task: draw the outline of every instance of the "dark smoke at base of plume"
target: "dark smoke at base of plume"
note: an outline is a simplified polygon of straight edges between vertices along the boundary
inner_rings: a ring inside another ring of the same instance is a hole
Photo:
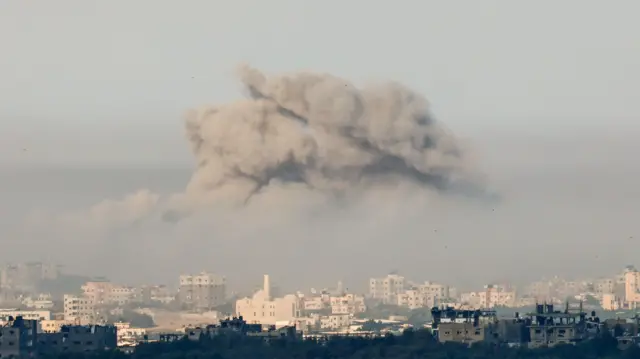
[[[185,194],[186,209],[168,208],[161,217],[166,221],[175,222],[188,215],[191,201],[200,201],[204,198],[213,203],[223,198],[244,206],[255,196],[274,186],[287,186],[291,183],[303,184],[309,191],[319,191],[333,198],[347,198],[354,192],[365,192],[369,185],[402,181],[415,182],[438,192],[460,194],[495,200],[496,196],[487,194],[478,176],[455,137],[431,116],[426,99],[398,83],[390,83],[358,89],[346,81],[331,75],[305,72],[268,77],[251,67],[241,66],[239,76],[248,93],[248,98],[219,106],[190,111],[186,117],[187,135],[198,164]]]

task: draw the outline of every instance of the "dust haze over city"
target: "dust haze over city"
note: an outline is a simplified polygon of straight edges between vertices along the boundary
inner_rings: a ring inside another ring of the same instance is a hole
[[[328,285],[340,280],[355,288],[365,287],[367,278],[395,270],[417,279],[430,278],[469,287],[496,280],[525,281],[555,275],[575,277],[611,274],[628,264],[638,264],[640,196],[639,126],[640,30],[632,19],[640,5],[633,2],[572,1],[524,3],[501,1],[466,2],[462,11],[452,3],[428,1],[402,3],[258,1],[218,2],[111,2],[98,5],[75,1],[48,3],[7,2],[0,5],[0,34],[4,48],[0,61],[0,261],[45,260],[63,264],[66,271],[105,276],[121,282],[171,282],[181,273],[207,270],[225,274],[238,289],[257,283],[265,272],[285,288]]]

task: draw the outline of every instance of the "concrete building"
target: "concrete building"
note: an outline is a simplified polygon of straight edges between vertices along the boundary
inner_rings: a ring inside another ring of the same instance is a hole
[[[37,341],[36,343],[38,325],[36,320],[25,320],[20,317],[13,318],[4,326],[0,326],[0,358],[9,358],[13,357],[18,358],[25,358],[37,355]]]
[[[320,296],[314,296],[312,297],[303,297],[302,299],[302,303],[304,311],[319,311],[325,308],[325,302],[324,302],[322,297]]]
[[[497,329],[497,325],[492,324],[480,326],[470,322],[450,322],[448,323],[443,323],[439,326],[438,335],[438,339],[441,343],[452,342],[456,342],[464,344],[471,344],[479,342],[498,342]]]
[[[554,306],[550,304],[540,304],[536,306],[536,312],[528,314],[529,341],[528,345],[530,348],[543,347],[551,347],[561,344],[569,344],[573,345],[596,335],[600,329],[598,321],[595,317],[595,312],[592,312],[592,318],[586,320],[587,313],[583,312],[581,307],[578,311],[570,311],[567,303],[564,311],[554,310]]]
[[[411,289],[397,295],[397,305],[402,307],[406,307],[410,309],[425,308],[432,308],[435,304],[435,297],[431,294],[427,292],[417,289]]]
[[[138,343],[144,340],[144,336],[147,334],[147,330],[142,328],[135,328],[131,327],[130,323],[124,322],[113,323],[117,330],[118,346],[134,346]]]
[[[166,286],[162,285],[145,285],[137,289],[136,301],[142,303],[147,304],[155,302],[166,304],[173,302],[176,298],[176,293],[172,293]]]
[[[369,282],[369,295],[371,298],[380,300],[386,304],[395,304],[397,301],[397,296],[406,290],[406,281],[404,277],[396,274],[390,274],[385,277],[379,278],[371,278]]]
[[[320,317],[320,328],[323,330],[333,330],[331,331],[337,330],[346,329],[350,327],[351,323],[351,316],[348,314],[335,314],[330,316]]]
[[[480,300],[480,304],[481,308],[508,307],[513,307],[516,302],[516,293],[514,289],[508,286],[490,284],[485,286],[484,291],[479,293]]]
[[[424,283],[417,286],[417,289],[422,293],[425,298],[434,298],[435,301],[441,301],[455,297],[451,292],[451,287],[447,285],[428,281]]]
[[[438,341],[442,343],[449,342],[456,342],[470,345],[477,342],[495,342],[499,341],[498,334],[498,320],[495,311],[487,310],[458,310],[451,307],[447,307],[443,309],[435,308],[431,310],[433,320],[432,327]]]
[[[22,304],[28,308],[39,309],[50,309],[54,307],[54,303],[50,294],[41,293],[36,296],[31,297],[31,296],[27,297],[22,300]]]
[[[608,293],[604,294],[602,294],[601,298],[602,298],[600,303],[602,308],[607,311],[616,311],[622,308],[623,308],[623,304],[624,300],[614,294]]]
[[[64,320],[71,323],[89,324],[93,323],[97,320],[95,307],[92,299],[80,296],[69,295],[65,295],[63,304],[64,316]]]
[[[27,321],[30,320],[51,320],[51,312],[47,310],[26,311],[11,309],[0,309],[0,319],[7,321],[9,317],[17,318],[18,317],[22,317],[22,319]]]
[[[186,309],[197,311],[210,310],[215,307],[224,304],[226,300],[226,278],[222,276],[204,272],[197,275],[180,275],[180,285],[178,299],[181,305]]]
[[[44,333],[55,333],[60,332],[61,328],[66,325],[71,324],[73,324],[63,320],[51,319],[53,320],[43,320],[39,321],[39,332]]]
[[[300,310],[302,307],[302,299],[295,295],[286,295],[280,298],[275,298],[271,297],[271,286],[269,276],[265,274],[264,278],[263,289],[258,291],[250,298],[246,297],[236,301],[236,317],[243,317],[247,323],[257,323],[265,325],[275,325],[279,322],[293,322],[296,318],[300,317]]]
[[[483,308],[506,307],[514,307],[518,304],[515,290],[509,286],[488,284],[484,286],[484,291],[462,293],[460,299],[461,303],[471,308]]]
[[[628,268],[624,274],[625,282],[625,298],[626,306],[631,309],[637,309],[640,305],[640,272],[633,268]]]
[[[345,294],[341,296],[330,297],[330,302],[331,310],[332,314],[354,314],[366,312],[365,297],[353,294]]]
[[[90,351],[96,351],[114,349],[117,347],[117,328],[114,326],[104,326],[92,325],[88,326],[66,325],[61,328],[59,332],[51,333],[45,333],[38,335],[38,352],[48,354],[57,353],[82,353]]]

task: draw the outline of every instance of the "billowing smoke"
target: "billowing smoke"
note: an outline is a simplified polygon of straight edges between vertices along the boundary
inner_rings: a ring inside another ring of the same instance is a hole
[[[231,103],[189,111],[186,117],[186,133],[198,165],[184,193],[163,200],[153,193],[143,191],[120,202],[104,202],[89,213],[96,217],[108,216],[118,223],[137,222],[152,211],[166,221],[176,221],[193,212],[214,204],[246,205],[270,191],[305,193],[311,192],[338,203],[347,202],[380,186],[394,186],[408,182],[438,192],[478,194],[483,187],[463,148],[452,134],[432,117],[426,99],[399,83],[388,83],[358,88],[343,79],[325,74],[303,72],[276,76],[268,76],[248,66],[240,66],[239,77],[246,90],[247,98]],[[104,218],[93,218],[92,222],[104,222]]]

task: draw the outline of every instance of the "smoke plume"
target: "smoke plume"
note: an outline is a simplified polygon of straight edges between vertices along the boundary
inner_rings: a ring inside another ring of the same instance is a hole
[[[155,213],[166,221],[175,221],[212,204],[246,205],[271,191],[320,194],[325,200],[350,201],[375,188],[410,183],[438,192],[477,194],[482,192],[481,180],[459,142],[449,131],[432,117],[427,100],[399,83],[387,83],[358,88],[344,79],[325,74],[307,72],[270,76],[248,66],[238,68],[239,79],[246,89],[246,98],[235,102],[188,111],[185,119],[186,132],[197,166],[184,192],[164,199],[144,190],[119,202],[110,201],[100,204],[89,213],[94,216],[108,215],[119,223],[136,222],[150,213]],[[103,224],[104,218],[95,218]]]

